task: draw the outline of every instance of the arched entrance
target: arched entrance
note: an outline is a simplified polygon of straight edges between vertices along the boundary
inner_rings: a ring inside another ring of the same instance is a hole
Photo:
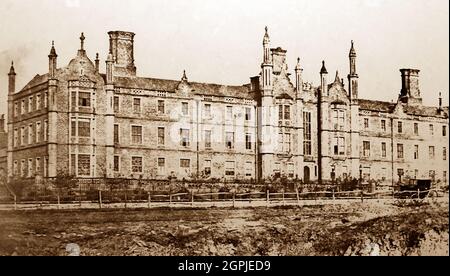
[[[310,179],[310,168],[308,166],[304,166],[304,183],[309,183]]]

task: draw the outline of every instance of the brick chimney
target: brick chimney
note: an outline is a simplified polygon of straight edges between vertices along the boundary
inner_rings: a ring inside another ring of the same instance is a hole
[[[414,69],[400,69],[402,82],[402,86],[399,98],[403,103],[412,104],[422,104],[422,100],[421,95],[419,84],[419,74],[420,70]]]
[[[112,53],[113,58],[114,62],[114,71],[115,75],[122,76],[136,76],[136,68],[134,64],[134,38],[135,34],[131,32],[119,31],[112,31],[108,32],[110,44],[109,52]]]

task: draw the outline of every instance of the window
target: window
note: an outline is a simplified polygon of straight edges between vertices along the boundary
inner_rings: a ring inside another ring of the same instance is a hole
[[[309,112],[303,112],[303,117],[304,137],[303,147],[304,155],[308,156],[312,154],[311,145],[311,113]]]
[[[41,107],[41,96],[42,95],[38,94],[36,96],[36,110],[39,110]]]
[[[363,156],[368,157],[370,156],[370,142],[368,141],[363,141]]]
[[[211,160],[205,160],[204,165],[204,173],[206,176],[210,176],[211,174]]]
[[[115,155],[114,157],[113,164],[113,168],[114,172],[119,172],[120,170],[120,156]]]
[[[434,170],[430,170],[429,172],[429,176],[434,182],[435,178],[435,171]]]
[[[447,160],[447,151],[446,147],[443,147],[443,159],[444,161]]]
[[[142,126],[132,126],[132,143],[135,144],[142,144]]]
[[[78,136],[81,137],[90,137],[90,120],[79,120],[78,123]]]
[[[189,129],[180,129],[180,145],[184,147],[189,147],[190,143],[190,133]]]
[[[14,116],[15,116],[19,115],[18,104],[16,101],[14,104]]]
[[[29,124],[28,129],[28,144],[32,144],[33,142],[33,124]]]
[[[189,169],[190,167],[190,159],[180,159],[180,167],[183,168]]]
[[[43,131],[44,137],[44,141],[47,141],[48,139],[48,120],[45,120],[44,123],[44,127]]]
[[[18,128],[14,129],[14,138],[13,142],[14,140],[13,144],[15,148],[16,147],[18,146],[18,138],[19,140],[18,133],[18,129],[16,129]]]
[[[133,112],[136,113],[140,113],[141,111],[141,99],[139,98],[133,98]]]
[[[416,161],[419,157],[419,147],[418,145],[414,145],[414,158]]]
[[[290,120],[290,106],[288,105],[279,105],[279,111],[278,109],[279,115],[279,119],[280,121],[284,119],[285,120]]]
[[[225,166],[225,175],[228,176],[234,176],[235,174],[235,162],[233,161],[226,161]]]
[[[158,113],[160,114],[164,114],[165,112],[165,104],[164,100],[158,100]]]
[[[435,154],[435,150],[434,146],[429,146],[429,157],[430,159],[434,159]]]
[[[25,114],[25,100],[22,100],[21,103],[21,115]]]
[[[245,176],[248,177],[252,177],[253,174],[252,173],[253,169],[252,162],[248,161],[245,164]]]
[[[39,158],[36,158],[35,165],[35,171],[36,175],[41,175],[41,158],[37,157]]]
[[[158,174],[160,175],[164,175],[165,173],[165,158],[158,158]]]
[[[33,98],[31,95],[28,100],[28,111],[29,113],[33,111]]]
[[[274,175],[275,178],[279,178],[281,175],[281,173],[280,162],[276,162],[274,163],[274,167],[273,171]]]
[[[48,106],[48,94],[49,93],[45,92],[44,97],[44,108],[47,108]]]
[[[289,105],[285,105],[284,108],[284,119],[286,120],[290,120],[290,107]]]
[[[77,93],[76,91],[72,91],[71,94],[71,103],[72,107],[77,107]]]
[[[245,119],[246,121],[250,121],[251,119],[251,108],[247,107],[245,109]]]
[[[384,142],[382,142],[381,145],[381,149],[382,157],[385,158],[387,157],[386,143]]]
[[[75,137],[77,132],[76,129],[76,119],[72,119],[71,124],[71,136]]]
[[[364,118],[364,128],[367,129],[369,128],[369,119],[368,118]]]
[[[28,159],[28,172],[27,176],[29,177],[33,177],[33,159],[29,158],[31,159]]]
[[[118,124],[114,124],[114,128],[113,141],[116,145],[117,144],[120,142],[119,130],[119,126]]]
[[[401,159],[404,158],[403,148],[403,144],[397,144],[397,158]]]
[[[414,171],[414,178],[417,179],[419,175],[419,171],[420,170],[416,169]]]
[[[79,102],[78,100],[78,105],[81,107],[91,107],[91,93],[89,92],[79,92],[78,94]]]
[[[208,118],[211,117],[211,104],[205,104],[204,107],[204,117]]]
[[[23,158],[21,161],[20,176],[23,177],[25,176],[25,172],[26,168],[25,165],[25,161]]]
[[[76,175],[77,174],[76,171],[76,156],[75,154],[71,154],[71,173],[72,175]]]
[[[280,122],[282,119],[283,121],[283,105],[279,105],[278,110],[278,114]]]
[[[333,143],[334,155],[344,155],[345,153],[345,138],[343,137],[334,137],[333,139]]]
[[[158,145],[164,145],[165,143],[165,128],[163,127],[158,127]]]
[[[46,177],[48,176],[48,157],[44,157],[44,163],[43,172],[43,176]]]
[[[16,177],[18,174],[18,162],[19,161],[15,160],[13,166],[13,173]]]
[[[285,133],[284,136],[284,140],[283,151],[286,152],[290,152],[291,150],[291,137],[290,133]]]
[[[442,126],[442,136],[444,136],[445,138],[446,134],[446,126]]]
[[[245,141],[246,147],[247,150],[251,150],[252,148],[251,134],[247,133],[245,137]]]
[[[344,129],[345,119],[345,115],[344,110],[336,110],[336,109],[332,111],[333,115],[333,121],[334,129],[337,130],[342,130]]]
[[[233,149],[234,147],[234,132],[226,132],[226,148],[229,149]]]
[[[287,166],[288,177],[290,178],[294,178],[294,164],[290,163],[288,163]]]
[[[114,96],[113,101],[113,109],[114,113],[118,113],[120,110],[119,96]]]
[[[418,123],[414,123],[414,133],[415,135],[419,135],[419,128]]]
[[[233,111],[232,106],[227,106],[226,109],[226,120],[232,120],[233,118]]]
[[[39,143],[41,138],[41,122],[36,122],[36,143]]]
[[[434,135],[434,126],[435,125],[431,124],[429,126],[430,135]]]
[[[138,157],[134,156],[132,158],[132,173],[142,173],[143,171],[143,162],[142,157]]]
[[[205,148],[211,148],[211,130],[206,130],[204,131],[205,135]]]
[[[21,127],[21,145],[25,145],[25,127]]]
[[[402,133],[402,123],[400,120],[398,123],[398,133]]]
[[[78,157],[78,175],[81,176],[90,176],[90,165],[91,167],[90,160],[90,155],[84,154],[79,154]]]
[[[187,102],[182,102],[182,113],[185,117],[186,116],[189,114],[189,106]]]
[[[382,119],[384,120],[381,120],[381,130],[384,132],[386,132],[386,120]]]

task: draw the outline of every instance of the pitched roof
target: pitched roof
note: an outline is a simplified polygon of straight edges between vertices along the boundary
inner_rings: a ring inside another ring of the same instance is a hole
[[[48,81],[48,73],[41,75],[37,74],[34,78],[25,85],[20,91],[23,91],[29,89],[33,87],[44,83]]]
[[[438,107],[422,106],[418,105],[416,106],[406,105],[404,108],[405,113],[412,115],[430,117],[448,117],[448,112],[445,112],[439,113]]]
[[[177,88],[181,81],[175,80],[159,79],[153,78],[131,77],[115,77],[114,80],[116,86],[127,88],[143,89],[150,90],[172,92],[176,92]],[[195,94],[229,97],[245,98],[252,99],[248,85],[237,86],[214,84],[208,83],[188,82],[188,85],[193,89]]]
[[[359,104],[359,108],[362,110],[368,110],[382,112],[392,112],[395,107],[395,103],[386,102],[382,101],[368,100],[364,99],[360,99],[358,100]]]

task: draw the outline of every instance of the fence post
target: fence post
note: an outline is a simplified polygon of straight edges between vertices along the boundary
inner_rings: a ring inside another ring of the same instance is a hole
[[[236,193],[234,191],[233,194],[233,203],[232,207],[235,208],[235,197]]]
[[[332,195],[333,205],[335,204],[335,193],[334,188],[332,191]]]
[[[421,190],[417,189],[417,198],[420,199],[420,191]]]
[[[282,204],[284,207],[285,203],[285,192],[283,188],[282,193]]]
[[[194,204],[194,191],[192,191],[191,198],[191,206],[195,205]]]
[[[99,192],[99,208],[102,209],[102,194],[100,189]]]
[[[169,208],[172,204],[172,195],[170,190],[169,195]]]
[[[17,210],[17,197],[18,196],[14,195],[14,210]]]
[[[266,201],[268,207],[270,204],[270,192],[268,188],[267,190],[266,197]]]
[[[58,191],[57,196],[57,208],[59,211],[60,207],[60,196]]]
[[[148,193],[148,208],[150,208],[151,200],[151,195],[149,191]]]
[[[296,187],[296,191],[297,205],[300,206],[300,201],[298,187]]]
[[[362,204],[364,201],[364,197],[363,190],[361,190],[361,200]]]

